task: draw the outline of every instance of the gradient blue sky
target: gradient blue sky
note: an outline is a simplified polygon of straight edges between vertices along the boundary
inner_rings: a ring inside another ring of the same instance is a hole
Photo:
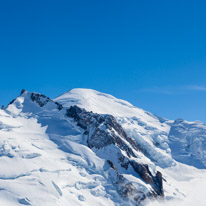
[[[72,88],[90,88],[111,94],[115,96],[129,101],[137,106],[169,119],[182,118],[189,120],[202,120],[206,123],[206,1],[192,0],[127,0],[63,0],[59,1],[55,0],[23,0],[8,0],[0,2],[0,104],[6,104],[18,95],[22,88],[43,93],[52,98]]]

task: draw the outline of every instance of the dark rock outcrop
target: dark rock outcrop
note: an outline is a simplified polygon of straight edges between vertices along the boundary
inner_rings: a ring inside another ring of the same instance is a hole
[[[22,89],[20,95],[21,95],[25,92],[27,91],[24,89]]]
[[[37,103],[37,105],[38,103],[40,107],[42,107],[48,103],[50,101],[51,101],[49,98],[44,95],[36,93],[31,93],[31,99],[32,101]]]
[[[131,161],[131,164],[135,172],[138,173],[141,178],[147,183],[151,185],[154,190],[154,195],[159,196],[164,196],[163,183],[162,175],[161,172],[157,171],[156,175],[154,177],[151,173],[149,169],[148,165],[144,164],[140,164],[134,161]]]
[[[138,151],[142,150],[140,146],[138,145],[136,141],[129,137],[127,135],[121,126],[112,115],[102,115],[91,112],[88,112],[84,109],[82,109],[77,106],[71,106],[67,111],[67,116],[74,119],[76,121],[78,126],[85,130],[85,134],[89,136],[88,137],[87,143],[90,148],[96,147],[95,148],[99,149],[106,146],[111,144],[115,144],[127,153],[128,157],[132,157],[130,156],[136,157],[136,156],[133,151],[133,149]],[[129,146],[124,142],[128,142],[130,146]]]
[[[38,103],[40,107],[42,107],[48,103],[49,102],[53,102],[49,97],[46,96],[38,93],[31,93],[31,99],[32,101],[37,103],[37,105]],[[63,109],[63,107],[60,103],[56,102],[54,102],[56,105],[57,105],[57,109],[59,110]]]
[[[16,99],[14,99],[7,105],[9,105],[13,104]]]
[[[118,192],[121,197],[122,198],[130,205],[140,206],[142,201],[144,201],[145,200],[147,196],[151,196],[151,194],[145,194],[144,192],[137,190],[139,189],[135,187],[133,183],[129,181],[121,174],[118,171],[114,165],[110,160],[107,160],[108,164],[110,165],[114,172],[116,176],[112,175],[113,177],[113,182],[116,187]]]

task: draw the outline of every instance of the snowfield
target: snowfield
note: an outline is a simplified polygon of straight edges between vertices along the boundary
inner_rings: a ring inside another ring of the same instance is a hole
[[[180,119],[174,121],[162,118],[136,107],[125,101],[117,99],[113,96],[88,89],[74,89],[52,100],[45,96],[37,93],[31,93],[23,90],[20,96],[13,101],[7,106],[0,108],[0,206],[20,206],[24,205],[41,206],[76,206],[80,205],[87,206],[113,206],[138,205],[159,206],[163,205],[192,206],[206,206],[204,194],[206,186],[206,125],[200,122],[190,122]],[[158,193],[161,189],[161,179],[163,183],[163,195]],[[146,175],[141,172],[138,168],[143,168]],[[158,171],[162,173],[162,177],[157,175]]]

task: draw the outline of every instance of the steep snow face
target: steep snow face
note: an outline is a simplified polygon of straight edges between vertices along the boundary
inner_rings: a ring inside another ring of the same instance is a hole
[[[178,161],[189,165],[192,165],[198,168],[206,168],[206,125],[200,122],[189,122],[182,119],[177,119],[172,126],[169,135],[169,143],[172,153],[173,158]]]

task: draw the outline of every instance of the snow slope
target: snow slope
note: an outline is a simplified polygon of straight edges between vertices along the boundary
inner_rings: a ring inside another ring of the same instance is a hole
[[[141,165],[148,164],[151,181],[156,181],[155,176],[158,170],[162,173],[163,179],[164,198],[166,202],[160,203],[166,205],[170,204],[169,200],[181,200],[189,198],[193,192],[196,194],[199,188],[204,188],[206,176],[205,136],[206,126],[200,122],[189,122],[182,120],[170,121],[138,108],[123,100],[119,100],[110,95],[87,89],[74,89],[52,100],[41,94],[22,91],[21,95],[0,111],[0,205],[8,206],[25,205],[41,206],[86,205],[134,205],[138,203],[133,200],[139,192],[149,193],[154,189],[144,176],[139,176],[132,165],[134,161]],[[102,134],[106,135],[105,138],[115,137],[118,142],[113,144],[106,144],[102,147],[93,147],[87,143],[94,136],[94,145],[99,145],[98,138],[102,138]],[[77,109],[77,113],[67,113],[75,105],[87,111]],[[197,190],[193,190],[193,184],[198,184]],[[195,205],[203,206],[200,199]],[[141,150],[136,150],[134,140]],[[107,127],[111,117],[113,122]],[[121,126],[127,134],[122,133]],[[146,200],[141,204],[147,204]],[[178,205],[183,203],[174,202]],[[129,164],[128,168],[123,166]],[[107,114],[115,116],[109,117]]]

